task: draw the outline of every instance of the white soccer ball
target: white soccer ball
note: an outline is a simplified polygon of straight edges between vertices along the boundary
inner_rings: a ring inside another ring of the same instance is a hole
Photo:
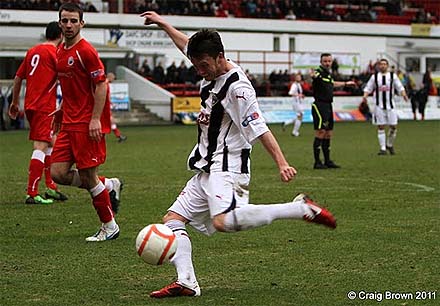
[[[140,231],[136,239],[136,249],[139,256],[146,262],[153,265],[160,265],[169,261],[175,254],[177,247],[177,240],[172,230],[168,227],[162,224],[150,224]]]

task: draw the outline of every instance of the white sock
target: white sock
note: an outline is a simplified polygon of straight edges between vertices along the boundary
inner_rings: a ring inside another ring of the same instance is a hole
[[[386,149],[386,137],[385,130],[378,130],[378,137],[380,148],[380,150],[385,151]]]
[[[296,119],[294,124],[293,133],[299,133],[299,131],[302,121],[298,119]]]
[[[111,191],[112,190],[114,186],[113,185],[113,181],[111,179],[105,178],[105,189],[106,187],[107,191]]]
[[[165,223],[165,225],[172,229],[176,237],[177,241],[177,249],[175,254],[171,260],[171,262],[175,267],[178,275],[177,281],[181,284],[190,288],[192,288],[198,285],[192,261],[192,248],[191,241],[187,232],[185,226],[184,222],[177,220],[171,220]]]
[[[35,149],[36,150],[33,150],[31,159],[35,159],[38,160],[44,164],[45,158],[45,153],[43,151]]]
[[[89,190],[90,193],[92,197],[93,198],[97,196],[106,189],[104,185],[100,180],[99,183],[94,187]]]
[[[51,156],[53,149],[53,147],[48,147],[45,152],[46,157],[47,156]]]
[[[389,147],[393,147],[394,142],[396,138],[397,130],[398,129],[392,129],[390,128],[388,132],[387,145]]]
[[[116,223],[114,217],[112,220],[108,222],[103,224],[104,227],[108,229],[113,230],[116,228]]]
[[[235,209],[227,213],[224,220],[224,227],[227,232],[232,232],[252,229],[269,224],[278,219],[302,219],[305,214],[310,210],[306,204],[300,203],[294,203],[277,204],[258,204],[260,205],[249,204]]]

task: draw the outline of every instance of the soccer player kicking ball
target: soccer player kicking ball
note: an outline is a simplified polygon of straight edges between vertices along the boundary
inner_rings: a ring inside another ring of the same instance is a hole
[[[118,178],[108,179],[98,176],[98,166],[104,163],[106,155],[105,133],[110,133],[110,104],[107,92],[106,78],[103,65],[96,51],[91,44],[81,37],[80,31],[84,24],[82,9],[75,3],[64,3],[59,10],[59,23],[64,35],[64,41],[58,49],[57,54],[57,70],[63,96],[62,110],[55,114],[54,125],[59,128],[62,119],[61,129],[53,150],[51,173],[54,180],[59,184],[76,186],[87,189],[90,193],[94,207],[103,226],[95,234],[85,239],[92,242],[110,240],[119,237],[119,227],[114,218],[116,208],[112,208],[110,193],[114,195],[115,204],[119,204],[122,184]],[[75,162],[76,169],[71,168]]]
[[[15,76],[13,88],[12,102],[9,109],[9,116],[15,120],[19,112],[19,98],[23,79],[26,79],[26,89],[24,110],[30,127],[29,139],[33,141],[33,151],[29,167],[27,194],[25,204],[53,204],[53,199],[63,201],[67,200],[67,196],[60,192],[51,177],[50,172],[51,156],[54,139],[51,127],[52,118],[48,115],[56,109],[56,85],[57,81],[56,62],[56,49],[62,40],[62,33],[56,21],[48,23],[45,33],[46,42],[37,45],[29,49]],[[39,182],[43,175],[44,172],[46,188],[45,198],[39,194]]]
[[[150,296],[156,298],[179,296],[199,296],[201,291],[196,278],[192,261],[192,245],[185,227],[188,222],[197,230],[207,235],[212,235],[215,231],[232,232],[251,229],[269,224],[278,219],[301,219],[335,228],[336,220],[328,210],[320,207],[304,194],[299,194],[290,202],[282,204],[255,205],[249,204],[250,156],[253,143],[260,141],[276,163],[282,182],[289,182],[295,177],[297,170],[288,164],[277,142],[265,123],[257,101],[254,89],[242,69],[233,62],[225,58],[223,45],[219,33],[209,30],[199,31],[190,38],[176,29],[154,12],[149,11],[142,14],[146,25],[156,24],[168,34],[178,48],[187,55],[198,72],[204,79],[201,84],[201,109],[198,119],[198,141],[188,159],[188,167],[196,173],[187,183],[164,217],[163,222],[174,231],[178,244],[177,250],[171,262],[177,269],[177,281],[157,291],[152,292]]]

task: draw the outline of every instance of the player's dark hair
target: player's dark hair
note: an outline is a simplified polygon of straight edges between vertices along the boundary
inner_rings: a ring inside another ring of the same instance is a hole
[[[323,57],[326,57],[333,56],[329,53],[322,53],[320,57],[321,61]]]
[[[79,21],[82,21],[83,19],[83,11],[79,5],[75,3],[68,2],[61,5],[59,9],[59,19],[61,19],[61,12],[63,11],[74,12],[78,12],[79,14]]]
[[[222,43],[221,38],[218,32],[214,30],[203,29],[191,36],[188,43],[188,47],[187,54],[189,58],[197,58],[207,53],[211,57],[216,59],[220,52],[224,54],[224,47]]]
[[[387,59],[384,58],[380,59],[379,63],[380,62],[382,62],[383,61],[387,63],[388,66],[389,64],[389,63]]]
[[[57,39],[61,37],[62,32],[58,22],[56,21],[52,21],[47,25],[45,33],[45,36],[47,40],[52,41]]]

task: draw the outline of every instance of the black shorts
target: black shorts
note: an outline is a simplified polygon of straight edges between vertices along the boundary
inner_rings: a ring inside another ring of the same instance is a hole
[[[332,104],[330,103],[315,102],[312,105],[312,113],[314,125],[314,129],[317,130],[322,130],[320,129],[329,130],[333,130],[334,122],[333,115],[333,111]]]

